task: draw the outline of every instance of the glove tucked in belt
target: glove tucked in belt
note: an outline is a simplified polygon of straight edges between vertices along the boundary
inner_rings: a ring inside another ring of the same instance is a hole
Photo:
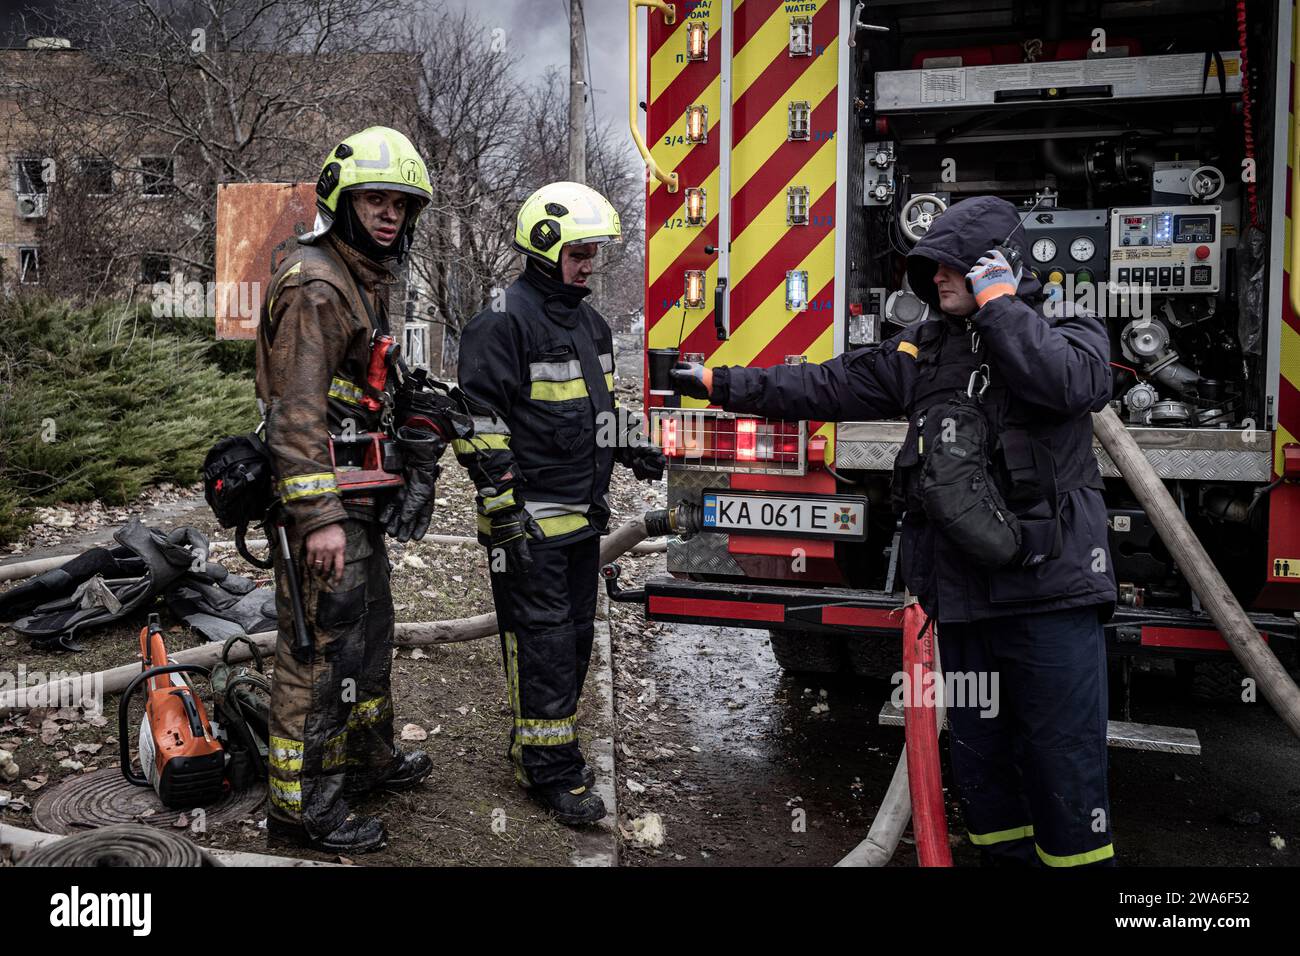
[[[405,484],[384,509],[380,519],[390,536],[401,542],[423,539],[430,523],[435,499],[435,485],[440,472],[437,462],[446,447],[445,441],[433,431],[403,426],[399,428],[396,436],[405,457]]]

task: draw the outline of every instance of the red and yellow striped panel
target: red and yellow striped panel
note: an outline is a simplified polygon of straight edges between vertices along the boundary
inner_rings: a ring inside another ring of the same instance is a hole
[[[1282,321],[1280,340],[1280,366],[1277,426],[1274,436],[1274,474],[1281,474],[1283,446],[1300,442],[1300,318],[1291,305],[1291,284],[1300,279],[1289,271],[1292,243],[1297,241],[1293,220],[1293,208],[1297,198],[1291,191],[1292,172],[1296,159],[1295,99],[1300,93],[1292,86],[1287,127],[1290,139],[1287,145],[1288,164],[1285,191],[1284,245],[1280,258],[1283,270],[1281,299]],[[1277,487],[1270,496],[1267,580],[1271,583],[1300,585],[1300,576],[1296,576],[1300,567],[1300,489],[1289,483]],[[1290,74],[1294,77],[1294,63],[1299,53],[1292,44]],[[1300,6],[1293,5],[1292,17],[1300,16]]]
[[[727,0],[700,0],[696,3],[676,1],[677,21],[669,26],[655,9],[648,10],[647,55],[647,144],[659,168],[678,173],[679,188],[675,194],[653,178],[648,181],[646,205],[646,339],[648,348],[676,347],[684,318],[688,327],[706,314],[703,310],[685,310],[681,306],[687,270],[707,270],[706,297],[710,327],[712,322],[712,293],[717,277],[717,256],[705,253],[705,247],[718,245],[719,175],[719,125],[721,118],[721,32]],[[708,31],[708,60],[691,62],[685,58],[689,22],[705,21]],[[691,105],[707,106],[709,125],[707,142],[694,144],[686,142],[686,113]],[[684,208],[686,188],[702,186],[706,191],[706,220],[703,226],[686,226]]]
[[[811,362],[822,361],[833,356],[837,117],[840,2],[832,0],[700,0],[689,16],[710,18],[710,60],[706,63],[677,61],[685,46],[685,22],[667,27],[654,15],[649,37],[649,131],[658,135],[650,147],[659,166],[678,172],[682,191],[672,196],[657,182],[650,183],[647,204],[647,348],[681,346],[683,351],[704,353],[708,365],[764,366],[781,363],[787,355],[806,355]],[[717,245],[719,162],[716,138],[719,66],[713,52],[725,2],[732,2],[730,202],[731,206],[728,321],[730,338],[717,341],[713,307],[719,257],[704,254],[704,245]],[[708,144],[681,147],[671,134],[683,127],[686,108],[692,103],[707,103],[712,127]],[[678,227],[685,188],[702,184],[708,192],[708,224],[703,227]],[[686,311],[680,304],[686,269],[706,269],[706,308]],[[789,56],[790,17],[812,16],[813,56]],[[800,313],[786,309],[785,282],[789,270],[807,271],[809,307]],[[790,102],[806,101],[812,109],[808,141],[787,141]],[[809,224],[787,226],[787,191],[790,186],[808,187]],[[831,438],[832,426],[822,425],[817,431]],[[703,405],[686,398],[683,405]]]

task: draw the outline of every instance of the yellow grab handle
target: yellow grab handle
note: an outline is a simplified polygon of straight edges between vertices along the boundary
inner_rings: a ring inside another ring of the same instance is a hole
[[[629,0],[629,127],[635,143],[649,172],[667,187],[669,193],[675,193],[678,188],[678,177],[676,173],[666,173],[660,169],[651,155],[639,128],[637,112],[637,8],[643,6],[660,10],[664,14],[665,24],[675,23],[675,7],[664,0]]]
[[[1290,242],[1290,300],[1293,314],[1300,317],[1300,233],[1297,229],[1297,205],[1300,201],[1300,132],[1292,122],[1289,131],[1290,141],[1289,148],[1291,201],[1293,206]],[[1293,97],[1300,94],[1300,7],[1293,7]]]

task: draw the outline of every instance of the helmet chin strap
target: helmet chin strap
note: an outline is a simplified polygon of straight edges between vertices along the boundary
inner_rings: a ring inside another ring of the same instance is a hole
[[[560,266],[551,264],[534,255],[525,255],[525,267],[536,271],[545,277],[556,282],[562,282],[562,270]]]
[[[358,217],[350,195],[345,193],[340,199],[339,205],[343,207],[341,216],[336,216],[335,230],[338,238],[367,258],[379,264],[390,259],[396,259],[399,263],[404,257],[407,244],[407,229],[405,223],[390,246],[380,245],[363,225]]]

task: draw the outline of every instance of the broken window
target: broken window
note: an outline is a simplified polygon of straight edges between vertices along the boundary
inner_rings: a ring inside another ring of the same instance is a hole
[[[18,158],[15,162],[17,177],[15,192],[20,195],[46,194],[48,190],[47,169],[52,163],[42,158]]]
[[[19,247],[19,282],[23,284],[39,284],[39,250],[35,247]]]

